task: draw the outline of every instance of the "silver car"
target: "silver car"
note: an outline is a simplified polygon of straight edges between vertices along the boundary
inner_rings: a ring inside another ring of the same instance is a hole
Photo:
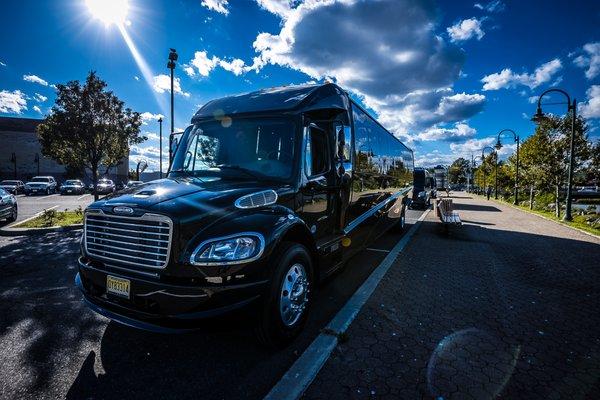
[[[5,219],[9,222],[13,222],[17,219],[18,213],[17,200],[15,196],[9,193],[5,189],[0,188],[0,220]]]

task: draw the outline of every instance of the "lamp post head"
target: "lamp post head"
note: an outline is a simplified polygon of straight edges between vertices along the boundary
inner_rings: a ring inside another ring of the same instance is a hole
[[[178,60],[178,54],[177,54],[175,49],[171,48],[170,47],[170,52],[168,58],[170,60],[174,62]]]
[[[162,118],[159,118],[158,121],[160,123],[164,122],[163,121]]]
[[[502,145],[499,138],[496,144],[495,143],[495,147],[498,151],[499,150],[502,148]]]
[[[543,112],[540,105],[538,105],[536,112],[532,118],[531,120],[537,124],[539,124],[544,121],[547,117],[546,116]]]

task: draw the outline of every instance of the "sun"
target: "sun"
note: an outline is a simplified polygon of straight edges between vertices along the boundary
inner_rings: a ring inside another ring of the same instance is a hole
[[[114,24],[118,26],[121,26],[126,23],[127,14],[129,9],[128,0],[84,0],[87,6],[92,15],[102,21],[107,26]]]

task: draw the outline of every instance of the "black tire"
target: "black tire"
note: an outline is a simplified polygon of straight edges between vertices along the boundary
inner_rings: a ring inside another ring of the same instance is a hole
[[[18,216],[18,210],[16,204],[13,208],[11,215],[11,216],[8,217],[7,220],[9,223],[15,222]]]
[[[305,324],[311,306],[314,289],[313,261],[308,250],[304,245],[292,242],[283,242],[280,247],[274,260],[275,269],[273,273],[273,278],[263,298],[260,308],[255,332],[257,340],[264,346],[271,349],[279,349],[291,342],[301,331]],[[296,321],[288,325],[284,322],[280,308],[284,280],[295,264],[301,264],[304,268],[308,282],[305,307]]]
[[[49,187],[46,191],[46,195],[50,195],[50,190]]]

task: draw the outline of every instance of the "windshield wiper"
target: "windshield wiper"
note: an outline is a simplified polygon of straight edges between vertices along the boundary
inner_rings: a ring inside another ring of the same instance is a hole
[[[248,169],[237,165],[223,164],[219,164],[221,165],[216,165],[217,168],[222,169],[227,169],[239,171],[245,173],[245,174],[258,180],[262,180],[263,178],[262,174],[255,173]]]

